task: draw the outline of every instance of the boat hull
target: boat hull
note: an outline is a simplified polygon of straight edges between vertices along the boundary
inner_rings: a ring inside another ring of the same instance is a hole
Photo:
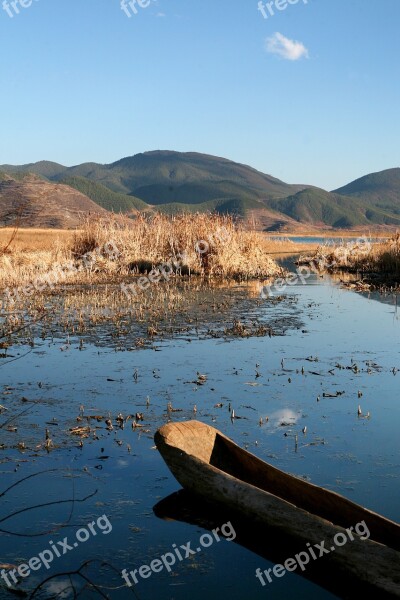
[[[382,596],[400,598],[400,552],[371,539],[362,539],[353,533],[353,540],[349,540],[349,533],[345,528],[287,501],[248,482],[242,481],[210,463],[215,449],[215,439],[218,434],[227,440],[241,452],[245,452],[215,429],[203,424],[196,426],[196,422],[169,424],[159,429],[155,437],[156,445],[169,468],[183,488],[220,506],[229,507],[255,523],[267,524],[275,529],[313,546],[324,541],[326,548],[331,549],[321,560],[328,560],[335,566],[336,570],[350,573]],[[355,505],[361,511],[356,514],[362,516],[369,531],[369,519],[381,518],[384,524],[387,520],[372,512]],[[339,532],[348,539],[344,546],[335,546],[333,539]],[[354,527],[361,521],[352,521],[347,527]],[[202,434],[207,436],[201,445]],[[268,464],[260,461],[266,469]],[[395,529],[394,538],[398,534]],[[192,434],[196,430],[197,435]]]

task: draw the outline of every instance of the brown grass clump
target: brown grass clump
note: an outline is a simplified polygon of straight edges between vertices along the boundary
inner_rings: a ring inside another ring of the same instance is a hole
[[[392,238],[376,243],[372,243],[365,238],[361,238],[355,242],[350,242],[333,247],[327,246],[320,246],[312,257],[301,257],[299,262],[303,264],[310,264],[320,269],[327,268],[333,270],[342,270],[354,272],[359,272],[378,275],[397,282],[400,280],[400,233],[396,233]]]
[[[393,237],[386,242],[378,245],[374,257],[376,266],[379,272],[387,273],[399,278],[400,276],[400,233],[396,233]]]
[[[19,286],[27,286],[38,280],[40,285],[40,279],[58,271],[63,270],[64,266],[68,261],[68,253],[60,250],[45,251],[41,250],[36,252],[23,252],[19,251],[8,254],[0,255],[0,288]]]
[[[281,275],[281,270],[268,254],[266,237],[261,233],[245,231],[232,217],[206,214],[171,216],[160,215],[146,216],[140,215],[134,220],[125,218],[87,220],[79,231],[53,243],[52,248],[33,251],[14,250],[0,255],[0,286],[8,295],[32,297],[42,290],[52,291],[65,285],[80,284],[114,283],[123,281],[139,273],[148,273],[169,264],[171,274],[198,275],[213,278],[237,279],[268,278]]]
[[[139,215],[134,221],[108,220],[101,219],[86,222],[82,230],[75,236],[71,249],[73,256],[78,257],[97,248],[97,254],[104,258],[113,253],[122,273],[149,271],[161,264],[171,261],[190,273],[208,276],[250,278],[263,276],[267,277],[280,273],[276,264],[268,255],[265,238],[262,233],[245,231],[236,223],[232,217],[207,214],[181,215],[172,217],[158,214],[149,216]]]

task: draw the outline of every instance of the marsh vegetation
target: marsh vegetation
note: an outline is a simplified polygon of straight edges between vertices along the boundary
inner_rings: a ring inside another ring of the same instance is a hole
[[[314,253],[301,256],[297,264],[312,266],[315,270],[337,272],[356,274],[356,279],[351,280],[350,284],[363,291],[367,289],[373,290],[398,289],[400,282],[400,233],[397,233],[389,238],[372,242],[365,237],[353,242],[344,242],[333,245],[320,245]]]

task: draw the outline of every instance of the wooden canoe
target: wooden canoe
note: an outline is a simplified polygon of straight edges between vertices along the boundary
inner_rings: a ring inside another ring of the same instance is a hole
[[[379,592],[380,597],[400,597],[400,525],[335,493],[288,474],[272,466],[240,447],[216,429],[197,420],[177,423],[169,423],[160,428],[155,435],[156,445],[167,465],[183,488],[220,506],[229,507],[255,522],[267,524],[276,530],[313,545],[325,540],[325,547],[331,549],[329,556],[325,555],[321,559],[329,561],[338,573],[343,572],[357,579],[373,591]],[[341,546],[334,544],[335,535],[340,533],[349,538],[347,529],[353,527],[353,539]],[[354,527],[364,521],[370,534],[369,539],[362,539],[354,533]]]

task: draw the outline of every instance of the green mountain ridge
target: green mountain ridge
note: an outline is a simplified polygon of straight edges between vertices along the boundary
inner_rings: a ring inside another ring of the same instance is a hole
[[[256,213],[262,217],[264,213],[271,230],[288,227],[294,223],[302,223],[310,226],[336,228],[351,228],[359,226],[400,226],[400,168],[395,168],[367,175],[331,192],[309,185],[292,185],[260,172],[253,168],[224,158],[192,152],[151,151],[124,158],[110,164],[88,163],[67,167],[54,162],[46,161],[17,166],[7,165],[0,166],[0,171],[19,179],[30,172],[50,182],[65,184],[83,194],[106,210],[125,213],[132,216],[138,211],[158,211],[166,213],[214,211],[239,215],[245,217]]]
[[[333,192],[357,198],[361,198],[369,202],[372,206],[385,208],[391,210],[400,215],[400,168],[395,168],[369,174],[354,181],[349,184],[333,191]]]
[[[114,212],[128,213],[145,210],[149,208],[148,204],[140,199],[135,197],[113,191],[101,184],[79,176],[74,176],[61,179],[60,182],[77,190],[84,194],[99,205],[107,210]]]
[[[334,228],[352,228],[361,225],[400,225],[400,215],[396,214],[394,206],[389,212],[365,202],[360,196],[352,197],[332,192],[328,192],[319,188],[308,188],[286,198],[270,202],[269,205],[277,211],[283,213],[301,223],[329,225]]]
[[[253,200],[248,200],[223,198],[218,200],[213,200],[201,203],[193,204],[186,204],[177,202],[158,205],[155,208],[160,212],[164,214],[180,214],[178,213],[215,212],[221,214],[229,214],[242,217],[246,217],[248,211],[260,208],[260,203]]]

